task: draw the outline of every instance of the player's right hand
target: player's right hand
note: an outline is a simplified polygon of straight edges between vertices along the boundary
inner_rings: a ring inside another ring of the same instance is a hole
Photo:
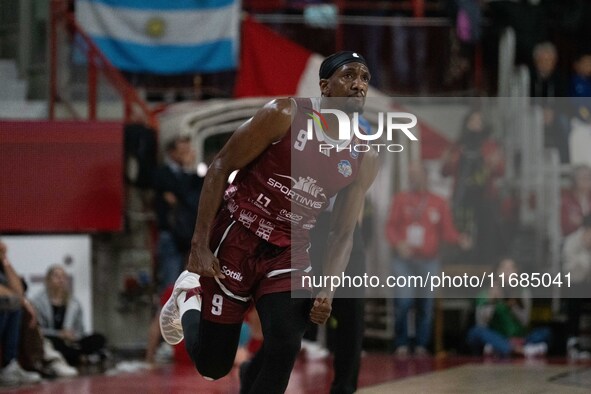
[[[316,298],[313,303],[310,313],[310,320],[314,323],[318,325],[324,325],[330,316],[332,310],[331,301],[326,294],[326,292],[321,291]]]
[[[186,267],[188,271],[195,273],[201,276],[212,277],[216,277],[223,280],[225,276],[221,271],[218,259],[213,254],[209,248],[199,248],[195,247],[191,249],[188,263]]]

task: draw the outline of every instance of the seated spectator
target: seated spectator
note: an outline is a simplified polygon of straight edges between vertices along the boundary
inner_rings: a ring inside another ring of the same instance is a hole
[[[36,383],[41,381],[41,377],[39,373],[25,371],[20,365],[18,361],[18,355],[20,339],[20,333],[23,309],[31,309],[31,307],[24,297],[24,291],[21,279],[14,270],[7,256],[7,249],[5,244],[0,240],[0,349],[2,354],[0,374],[0,386],[15,386],[28,383]]]
[[[566,238],[563,250],[563,272],[571,274],[573,286],[568,289],[566,303],[568,320],[567,321],[567,350],[569,358],[578,359],[588,359],[591,355],[588,350],[581,347],[579,339],[581,314],[583,305],[589,299],[585,297],[591,284],[591,215],[586,215],[582,221],[581,227]]]
[[[572,76],[568,95],[574,98],[583,97],[591,97],[591,53],[585,52],[581,52],[576,59],[574,63],[574,75]]]
[[[78,375],[77,369],[68,365],[62,354],[56,351],[50,341],[44,337],[38,324],[35,309],[32,307],[23,309],[23,319],[21,325],[21,337],[19,349],[19,363],[25,370],[38,372],[45,378],[68,377],[73,377]],[[27,285],[23,279],[24,290],[26,294]]]
[[[424,27],[410,26],[397,23],[393,23],[391,27],[391,36],[392,34],[391,49],[392,59],[390,65],[392,71],[396,79],[394,85],[397,90],[406,90],[409,88],[420,93],[425,94],[428,88],[427,55],[428,57],[428,29]],[[392,16],[402,17],[419,16],[414,9],[412,13],[404,10],[396,10]],[[392,2],[403,3],[401,0],[391,0]],[[424,9],[418,12],[424,16]]]
[[[513,354],[532,357],[546,354],[551,334],[548,328],[538,328],[528,332],[532,302],[531,297],[527,289],[501,287],[498,282],[498,275],[504,273],[505,281],[507,281],[510,275],[518,273],[514,260],[506,258],[500,261],[495,272],[496,285],[478,298],[476,302],[476,326],[469,331],[467,338],[468,344],[476,351],[484,350],[485,355],[496,354],[502,357],[508,357]]]
[[[76,366],[80,365],[83,356],[104,356],[105,337],[99,334],[86,335],[83,323],[83,312],[80,302],[71,295],[69,277],[61,265],[53,265],[48,269],[45,280],[45,288],[31,300],[36,309],[39,322],[42,332],[52,343],[56,350],[62,354],[70,365]]]
[[[551,42],[543,42],[535,46],[533,53],[533,67],[530,72],[531,78],[530,92],[531,97],[540,98],[546,98],[565,97],[567,93],[566,82],[563,77],[557,70],[558,56],[556,48]]]
[[[503,254],[506,247],[501,229],[500,210],[500,193],[497,185],[505,170],[505,158],[501,147],[491,136],[491,130],[484,118],[484,114],[478,107],[468,113],[464,121],[461,133],[457,141],[442,157],[442,176],[452,176],[454,180],[451,202],[451,208],[456,228],[461,232],[470,236],[474,244],[470,256],[464,256],[466,260],[478,264],[493,264]]]
[[[563,236],[567,236],[579,229],[583,221],[583,217],[591,213],[591,167],[584,165],[579,165],[573,169],[571,177],[571,188],[563,192],[561,198],[561,227]]]
[[[531,54],[535,44],[541,42],[547,38],[549,34],[548,25],[548,17],[549,13],[548,8],[550,2],[537,0],[488,0],[479,2],[486,6],[488,19],[490,26],[489,30],[500,32],[506,27],[511,27],[515,33],[515,64],[528,64],[531,58]]]
[[[561,162],[565,163],[569,162],[569,155],[568,142],[570,129],[564,106],[557,97],[567,97],[567,86],[566,81],[557,69],[558,56],[556,48],[551,42],[545,42],[536,45],[533,54],[533,66],[530,72],[530,94],[532,98],[532,103],[541,107],[543,111],[545,132],[545,145],[548,147],[555,147],[559,151]]]

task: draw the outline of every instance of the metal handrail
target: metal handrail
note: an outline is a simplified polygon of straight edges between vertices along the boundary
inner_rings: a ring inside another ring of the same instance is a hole
[[[390,26],[419,27],[445,27],[452,26],[452,22],[449,18],[439,17],[412,18],[396,16],[368,16],[346,15],[338,15],[336,22],[339,24],[367,26],[365,25]],[[306,22],[306,18],[302,15],[256,13],[252,15],[258,22],[267,23],[302,24]]]
[[[65,101],[58,92],[57,74],[58,68],[57,56],[58,48],[58,29],[63,28],[80,37],[84,44],[84,51],[87,59],[88,75],[88,120],[95,120],[97,115],[98,73],[102,72],[106,78],[123,99],[125,111],[124,110],[125,122],[130,121],[135,108],[140,110],[147,122],[154,130],[158,130],[158,121],[156,115],[161,109],[152,109],[138,94],[132,85],[127,81],[119,70],[114,67],[84,30],[77,23],[73,14],[67,10],[67,3],[63,0],[52,0],[50,10],[51,14],[50,23],[50,84],[49,107],[49,119],[55,119],[55,103]]]
[[[386,0],[347,1],[345,0],[333,0],[332,2],[341,10],[366,11],[402,11],[411,12],[415,16],[424,16],[425,11],[440,11],[443,7],[439,1],[436,2],[424,0],[409,0],[402,2],[394,2]],[[250,12],[259,12],[263,10],[270,12],[275,12],[283,10],[287,8],[291,10],[302,10],[310,5],[303,2],[300,4],[284,4],[268,5],[263,7],[249,6],[248,2],[243,7]],[[329,2],[324,4],[330,4]]]

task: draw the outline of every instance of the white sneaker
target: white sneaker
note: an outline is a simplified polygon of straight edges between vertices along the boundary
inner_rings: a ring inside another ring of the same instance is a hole
[[[395,351],[395,353],[396,357],[401,358],[405,358],[409,356],[409,350],[408,346],[402,345],[403,346],[398,346]]]
[[[567,341],[567,355],[569,359],[573,360],[577,360],[578,358],[578,352],[579,354],[578,348],[579,342],[577,337],[569,337]]]
[[[429,356],[429,352],[426,348],[422,346],[417,346],[419,347],[416,347],[414,352],[415,356],[420,357],[425,357]]]
[[[10,369],[9,368],[10,364],[3,368],[0,372],[0,386],[16,386],[20,384],[21,383],[19,377]]]
[[[50,364],[50,368],[58,377],[62,377],[69,378],[78,376],[78,372],[77,369],[71,366],[64,361],[57,359]]]
[[[311,341],[307,340],[302,340],[301,347],[304,352],[305,356],[307,360],[319,360],[327,358],[329,355],[329,351],[316,342]]]
[[[579,342],[579,338],[575,337],[572,337],[567,340],[567,354],[568,358],[572,361],[586,361],[591,359],[591,353],[586,350],[581,348],[581,346]]]
[[[23,370],[16,360],[12,360],[7,366],[0,371],[0,385],[12,386],[21,384],[25,383],[37,383],[41,381],[41,375],[36,372],[31,372]]]
[[[181,292],[196,288],[200,286],[199,279],[199,275],[190,272],[185,269],[179,276],[175,283],[172,294],[163,307],[161,311],[159,321],[161,333],[165,341],[171,345],[175,345],[179,343],[183,340],[184,336],[181,322],[179,309],[176,301]],[[199,307],[201,306],[201,299],[197,295]]]
[[[528,358],[531,358],[540,356],[544,356],[547,352],[548,348],[546,343],[537,343],[535,344],[526,344],[523,349],[524,356]]]

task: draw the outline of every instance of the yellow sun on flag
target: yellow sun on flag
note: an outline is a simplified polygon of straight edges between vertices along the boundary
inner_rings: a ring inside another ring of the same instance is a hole
[[[145,27],[145,31],[147,35],[153,38],[158,38],[162,37],[165,33],[166,29],[166,24],[163,18],[159,17],[151,17],[146,23]]]

